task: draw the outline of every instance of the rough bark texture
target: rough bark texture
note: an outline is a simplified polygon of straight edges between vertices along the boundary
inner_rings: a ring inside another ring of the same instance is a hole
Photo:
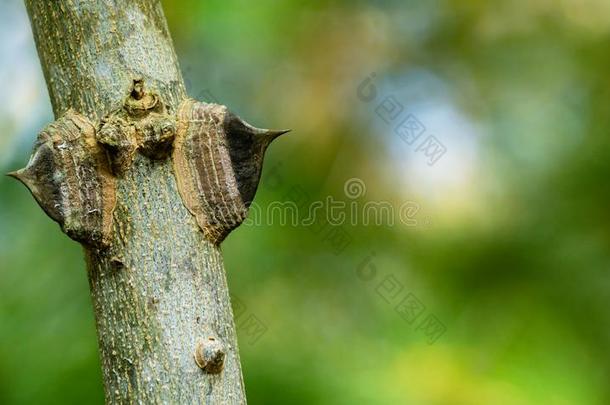
[[[245,403],[245,398],[231,307],[221,255],[218,246],[206,239],[195,218],[186,208],[180,196],[170,159],[153,159],[136,153],[129,169],[117,177],[116,196],[110,247],[104,248],[85,246],[90,283],[97,326],[106,397],[110,403]],[[163,102],[169,114],[174,114],[186,96],[183,82],[159,0],[56,0],[26,0],[36,42],[56,118],[73,109],[97,125],[103,117],[121,107],[133,88],[134,80],[143,80],[147,89],[156,93]],[[224,369],[216,374],[208,373],[195,362],[194,356],[198,342],[211,338],[222,343],[225,349]]]

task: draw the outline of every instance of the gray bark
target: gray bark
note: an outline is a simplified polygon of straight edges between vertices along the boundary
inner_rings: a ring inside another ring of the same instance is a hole
[[[221,254],[218,246],[207,240],[180,197],[170,159],[153,160],[137,153],[130,169],[116,181],[116,207],[113,214],[112,244],[106,249],[84,245],[97,328],[106,399],[110,403],[245,403],[245,398],[233,318]],[[71,108],[96,123],[110,112],[120,108],[137,78],[143,80],[147,89],[156,92],[167,106],[167,112],[173,115],[186,96],[183,81],[159,0],[61,0],[55,1],[25,0],[56,119]],[[223,343],[226,353],[223,370],[218,373],[207,373],[194,361],[197,342],[211,337]]]

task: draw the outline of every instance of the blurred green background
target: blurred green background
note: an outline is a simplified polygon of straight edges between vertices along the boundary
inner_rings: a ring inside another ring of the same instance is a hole
[[[606,0],[427,1],[179,0],[163,3],[190,95],[225,104],[257,126],[294,129],[271,146],[255,203],[263,209],[274,201],[335,199],[348,202],[389,201],[395,208],[406,202],[420,208],[408,224],[349,224],[322,229],[269,223],[241,226],[222,244],[231,292],[242,304],[237,321],[248,400],[250,404],[610,404],[610,290],[609,263],[610,221],[608,177],[610,173],[610,3]],[[103,393],[93,317],[81,247],[61,233],[56,224],[46,217],[22,185],[0,176],[0,404],[51,403],[103,403]],[[5,92],[0,107],[0,172],[24,166],[39,128],[53,119],[25,10],[20,0],[0,1],[0,88]],[[384,122],[377,107],[390,97],[419,121],[426,131],[414,145],[406,144],[394,130],[398,121]],[[447,150],[433,166],[417,145],[432,134]],[[416,300],[424,312],[411,323],[396,310],[403,299]],[[347,197],[343,185],[356,177],[364,187],[356,200]],[[371,74],[376,97],[368,102],[357,89]],[[431,336],[421,322],[429,318],[439,321],[445,333]],[[338,248],[336,230],[340,229],[346,242]],[[245,319],[256,319],[256,331]]]

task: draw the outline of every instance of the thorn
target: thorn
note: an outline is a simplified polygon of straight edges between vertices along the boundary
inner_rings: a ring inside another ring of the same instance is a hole
[[[19,169],[21,170],[13,171],[5,174],[8,176],[16,179],[22,182],[23,182],[22,176],[24,169]]]
[[[281,130],[277,130],[257,128],[252,126],[245,122],[244,123],[251,133],[259,137],[268,144],[280,136],[287,133],[291,131],[291,129]]]
[[[274,140],[283,134],[284,134],[291,131],[289,130],[275,130],[263,129],[259,129],[259,133],[258,131],[257,134],[263,142],[264,143],[268,145],[269,144]]]
[[[293,131],[290,129],[287,129],[283,130],[265,130],[266,132],[265,136],[271,137],[274,139],[277,137],[290,132]]]
[[[228,131],[234,133],[235,135],[242,134],[254,135],[255,139],[257,138],[264,143],[268,144],[279,136],[291,131],[290,129],[278,130],[259,128],[253,126],[233,113],[229,112],[227,119],[228,123]]]
[[[275,130],[269,129],[257,128],[245,122],[244,121],[245,126],[255,135],[259,135],[263,136],[272,137],[274,138],[281,135],[291,131],[290,129],[284,130]]]

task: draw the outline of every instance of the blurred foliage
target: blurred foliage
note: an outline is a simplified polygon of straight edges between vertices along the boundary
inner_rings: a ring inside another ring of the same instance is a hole
[[[366,185],[366,193],[359,201],[417,201],[419,226],[344,226],[352,242],[339,254],[325,235],[302,226],[242,226],[222,245],[231,290],[266,327],[268,331],[252,344],[246,330],[238,328],[246,389],[251,404],[605,404],[610,403],[610,316],[606,306],[610,298],[609,255],[610,230],[609,189],[604,182],[610,172],[609,57],[610,3],[603,0],[519,1],[313,1],[179,0],[164,5],[190,95],[225,104],[254,124],[295,130],[270,148],[256,202],[261,207],[291,198],[298,189],[312,201],[332,196],[345,202],[344,182],[359,177]],[[103,397],[94,325],[81,249],[59,232],[21,185],[7,178],[0,178],[0,403],[102,403]],[[374,112],[382,97],[393,95],[447,147],[446,155],[433,166],[399,138]],[[406,323],[377,291],[386,276],[392,276],[414,295],[446,326],[446,332],[432,345],[415,323]],[[0,111],[3,146],[12,150],[0,169],[5,172],[25,164],[38,127],[51,120],[50,109],[38,109],[35,116],[18,115],[5,108]],[[356,96],[359,84],[374,71],[379,98],[365,103]],[[366,282],[357,274],[364,262],[378,270],[374,279]],[[38,64],[29,38],[30,58],[18,59],[26,73]],[[13,14],[25,14],[16,0],[0,4]],[[49,104],[43,91],[39,103]]]

